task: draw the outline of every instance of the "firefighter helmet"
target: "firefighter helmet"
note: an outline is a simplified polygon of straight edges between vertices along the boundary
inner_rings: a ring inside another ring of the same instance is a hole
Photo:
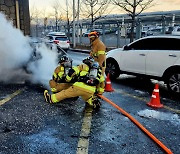
[[[71,61],[69,57],[65,55],[64,55],[59,58],[59,62],[60,64],[64,62],[68,62]]]
[[[94,59],[90,56],[86,58],[83,60],[83,63],[89,65],[87,66],[91,66],[94,61]]]
[[[90,38],[95,37],[99,37],[99,33],[97,31],[93,31],[89,33],[88,36]]]

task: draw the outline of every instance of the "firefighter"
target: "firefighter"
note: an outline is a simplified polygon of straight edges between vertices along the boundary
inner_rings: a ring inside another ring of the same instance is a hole
[[[104,81],[103,78],[102,74],[102,70],[99,66],[98,62],[94,62],[93,58],[89,57],[83,60],[83,62],[84,64],[79,65],[71,69],[66,77],[66,81],[69,82],[76,76],[78,77],[78,81],[73,84],[72,86],[65,90],[62,90],[62,91],[55,94],[49,95],[47,90],[44,91],[44,94],[46,102],[52,103],[56,103],[67,98],[81,96],[82,98],[86,103],[87,104],[95,109],[98,109],[100,106],[100,102],[95,99],[94,94],[96,91],[96,86],[100,84],[100,82]]]
[[[51,80],[50,79],[49,83],[52,93],[56,93],[68,88],[72,85],[71,83],[67,83],[65,80],[65,76],[66,76],[70,68],[71,70],[72,66],[72,60],[68,57],[66,55],[62,55],[64,56],[60,57],[59,62],[58,61],[59,66],[55,69]]]
[[[93,57],[95,61],[97,61],[102,69],[102,74],[104,75],[105,70],[106,66],[106,47],[103,42],[99,39],[99,35],[98,32],[94,31],[92,33],[91,31],[88,35],[88,36],[90,40],[91,49],[90,56],[92,56]]]

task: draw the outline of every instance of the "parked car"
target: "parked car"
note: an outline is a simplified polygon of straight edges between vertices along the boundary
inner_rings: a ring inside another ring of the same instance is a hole
[[[84,37],[88,37],[88,34],[92,31],[89,30],[85,32],[84,32],[82,36]]]
[[[99,33],[99,35],[102,35],[103,34],[103,30],[101,29],[94,29],[91,31],[95,31]]]
[[[148,35],[146,36],[154,35],[158,35],[162,34],[163,29],[161,28],[163,27],[156,27],[158,28],[149,29],[146,34]]]
[[[180,35],[180,27],[175,27],[173,31],[172,30],[172,35]]]
[[[172,32],[174,29],[174,27],[172,26],[167,26],[165,29],[165,34],[172,34]]]
[[[112,79],[118,78],[120,74],[126,73],[127,74],[131,74],[148,78],[156,79],[164,81],[166,83],[169,90],[176,93],[180,93],[180,37],[171,35],[167,36],[163,35],[165,36],[151,36],[142,38],[135,41],[127,45],[122,48],[115,49],[108,52],[107,57],[107,63],[106,74],[110,73],[111,80]]]
[[[62,49],[67,51],[70,47],[70,42],[68,38],[65,34],[66,33],[60,32],[52,32],[48,34],[43,40],[48,47],[52,49],[58,49],[56,50],[61,51]]]
[[[142,26],[141,33],[141,37],[145,37],[147,34],[147,32],[150,28],[150,26]]]

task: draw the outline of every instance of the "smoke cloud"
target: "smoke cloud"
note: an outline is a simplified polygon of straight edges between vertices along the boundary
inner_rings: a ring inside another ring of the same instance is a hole
[[[36,48],[36,52],[37,56],[40,55],[41,57],[40,59],[33,61],[28,64],[28,68],[27,69],[32,73],[31,82],[36,83],[42,84],[43,86],[48,87],[49,81],[52,77],[54,70],[57,66],[57,52],[53,51],[54,50],[50,50],[44,45],[46,44],[42,44],[41,47]]]
[[[37,83],[42,84],[46,86],[48,86],[48,81],[51,77],[54,70],[57,64],[56,62],[57,58],[57,53],[47,49],[45,45],[36,48],[38,53],[41,54],[41,59],[36,60],[32,61],[33,49],[30,45],[30,39],[29,37],[25,37],[22,32],[18,29],[15,28],[10,21],[6,20],[6,18],[4,14],[0,13],[0,82],[11,83],[16,81],[17,80],[28,80],[33,83]],[[24,66],[26,66],[28,71],[31,73],[29,74],[28,74],[23,70]]]
[[[23,35],[21,31],[13,27],[11,23],[7,21],[4,15],[0,13],[0,79],[1,81],[5,81],[9,79],[9,76],[13,70],[21,66],[27,62],[31,54],[31,50],[30,46],[28,42],[28,39],[24,36]]]

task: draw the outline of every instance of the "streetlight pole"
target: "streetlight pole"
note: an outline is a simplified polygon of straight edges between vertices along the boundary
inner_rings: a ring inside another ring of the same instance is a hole
[[[19,1],[17,0],[16,1],[15,5],[16,3],[16,24],[18,29],[20,29],[20,22],[19,9]]]
[[[73,0],[73,48],[77,47],[76,46],[75,33],[75,0]]]
[[[79,19],[79,15],[80,5],[80,0],[78,0],[77,13],[77,43],[79,43],[79,39],[80,31]]]

